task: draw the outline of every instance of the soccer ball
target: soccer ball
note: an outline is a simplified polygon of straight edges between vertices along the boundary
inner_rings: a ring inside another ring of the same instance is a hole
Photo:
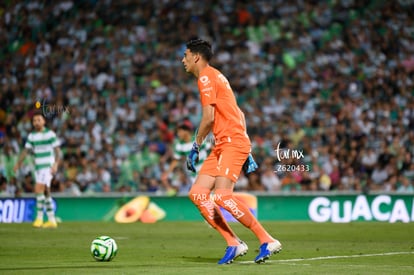
[[[117,245],[115,241],[115,240],[108,236],[101,236],[96,238],[92,241],[92,242],[90,250],[93,258],[98,261],[110,261],[116,256],[118,249]]]

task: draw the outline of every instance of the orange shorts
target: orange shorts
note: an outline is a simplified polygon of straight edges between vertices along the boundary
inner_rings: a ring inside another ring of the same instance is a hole
[[[229,143],[223,143],[215,146],[207,158],[204,162],[200,170],[199,174],[209,175],[214,177],[221,176],[228,178],[233,182],[237,181],[241,171],[242,167],[246,160],[250,152],[250,146],[236,146]]]

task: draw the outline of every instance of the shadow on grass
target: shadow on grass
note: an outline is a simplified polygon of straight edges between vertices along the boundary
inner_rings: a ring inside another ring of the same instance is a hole
[[[189,262],[206,263],[217,263],[219,259],[214,257],[210,257],[210,258],[198,256],[196,257],[190,257],[184,256],[183,255],[182,260]]]
[[[64,270],[93,269],[97,270],[104,269],[106,270],[111,269],[119,269],[119,265],[109,265],[105,264],[107,262],[102,262],[103,264],[101,265],[95,265],[91,264],[87,265],[69,265],[49,266],[51,265],[45,266],[23,267],[10,267],[4,268],[0,267],[0,274],[1,272],[2,271],[20,271],[41,270],[47,271],[58,270]],[[122,265],[122,267],[128,267],[132,268],[137,267],[141,267],[144,265],[140,264],[135,264],[137,265]],[[152,265],[147,265],[150,266]]]

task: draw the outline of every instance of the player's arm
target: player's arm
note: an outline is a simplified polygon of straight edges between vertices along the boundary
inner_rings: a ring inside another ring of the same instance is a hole
[[[167,180],[169,175],[173,173],[174,169],[176,168],[178,164],[178,160],[174,158],[170,163],[168,170],[163,173],[162,175],[162,179],[163,181]]]
[[[177,166],[178,162],[178,161],[177,159],[173,159],[170,164],[168,171],[168,174],[171,174]]]
[[[53,174],[57,172],[58,168],[58,165],[60,160],[61,152],[60,147],[57,146],[55,147],[54,148],[55,162],[53,164],[51,168],[51,170]]]
[[[16,163],[13,169],[15,173],[18,171],[23,161],[27,155],[28,153],[28,149],[26,148],[24,148],[20,154]]]
[[[202,106],[202,116],[199,128],[196,134],[196,138],[195,140],[198,145],[201,145],[206,137],[210,132],[212,129],[214,122],[214,113],[215,109],[214,105],[209,105]]]
[[[246,130],[247,133],[247,127],[244,113],[239,109],[240,114],[241,122],[243,126]]]

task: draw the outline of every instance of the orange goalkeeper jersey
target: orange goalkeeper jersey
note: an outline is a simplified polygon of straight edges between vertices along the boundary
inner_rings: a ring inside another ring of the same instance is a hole
[[[246,145],[250,146],[250,141],[243,122],[243,114],[238,106],[232,89],[226,77],[219,71],[211,66],[207,66],[200,73],[198,80],[198,85],[201,103],[202,106],[212,105],[215,107],[213,131],[216,140],[216,144],[223,142],[230,142],[236,145]]]

